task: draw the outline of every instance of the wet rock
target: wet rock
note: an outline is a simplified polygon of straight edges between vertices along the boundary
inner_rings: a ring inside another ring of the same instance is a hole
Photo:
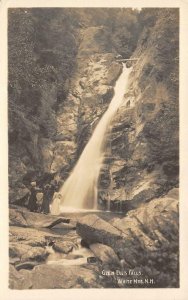
[[[122,69],[122,64],[116,63],[118,62],[112,62],[109,68],[108,73],[104,81],[105,84],[110,85],[114,85],[115,82],[121,73]]]
[[[80,237],[75,230],[74,231],[70,231],[66,234],[63,236],[63,239],[67,241],[69,241],[73,243],[75,248],[78,248],[81,243],[81,239]]]
[[[91,251],[95,254],[96,257],[100,259],[100,261],[104,264],[115,265],[119,265],[120,263],[118,257],[112,248],[106,245],[104,245],[100,243],[94,243],[96,244],[91,244],[90,247]]]
[[[72,251],[75,246],[75,244],[73,242],[69,241],[64,241],[60,242],[56,241],[53,245],[53,248],[55,251],[67,254]]]

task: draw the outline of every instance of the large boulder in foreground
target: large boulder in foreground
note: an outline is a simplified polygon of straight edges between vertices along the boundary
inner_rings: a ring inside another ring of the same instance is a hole
[[[96,215],[87,215],[82,218],[78,220],[76,228],[77,232],[88,244],[97,243],[97,242],[111,246],[115,245],[117,241],[122,240],[122,232],[113,226]]]
[[[19,208],[11,208],[9,211],[9,225],[11,226],[32,227],[47,228],[51,228],[55,226],[57,227],[58,223],[59,225],[60,223],[62,228],[64,224],[65,229],[69,229],[67,228],[73,229],[74,225],[69,224],[70,220],[70,218],[65,218],[57,216],[49,215],[51,214],[46,215],[44,214],[31,212],[25,209]]]

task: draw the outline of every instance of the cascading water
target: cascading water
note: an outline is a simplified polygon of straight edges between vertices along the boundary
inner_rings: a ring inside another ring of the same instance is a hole
[[[123,64],[123,70],[115,85],[113,98],[107,110],[102,117],[95,129],[92,136],[87,144],[84,149],[77,163],[72,172],[68,178],[65,182],[60,190],[62,197],[62,202],[59,204],[58,213],[75,210],[84,209],[97,209],[97,187],[100,170],[102,166],[104,158],[105,150],[106,134],[110,123],[113,116],[122,103],[128,80],[128,76],[132,68],[127,68]],[[52,209],[54,204],[56,203],[52,203]]]

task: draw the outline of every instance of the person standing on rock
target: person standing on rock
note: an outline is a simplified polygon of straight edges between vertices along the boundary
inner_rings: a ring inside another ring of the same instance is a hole
[[[37,193],[41,190],[37,187],[36,182],[31,182],[30,195],[28,205],[28,209],[32,212],[36,212],[38,208],[37,201],[37,196],[36,198]]]
[[[62,200],[62,196],[59,192],[55,192],[53,197],[53,201],[51,206],[50,204],[50,211],[52,215],[58,215],[59,213],[60,203],[61,205]]]
[[[41,212],[46,213],[44,214],[48,214],[50,211],[50,204],[53,198],[54,193],[56,189],[56,184],[55,186],[52,182],[51,184],[46,184],[44,188],[43,197],[43,202],[41,208]]]
[[[36,195],[37,201],[37,212],[41,212],[41,208],[43,200],[43,196],[44,196],[42,192],[38,192]]]

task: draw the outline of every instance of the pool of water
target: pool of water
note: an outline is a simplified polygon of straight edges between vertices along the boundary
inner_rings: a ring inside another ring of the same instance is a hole
[[[59,216],[63,217],[67,217],[67,218],[79,220],[81,218],[86,215],[92,214],[96,214],[97,215],[101,218],[107,221],[108,221],[116,217],[118,218],[122,218],[125,217],[125,213],[118,213],[109,211],[95,210],[86,210],[82,209],[84,210],[76,210],[68,211],[68,210],[60,214]]]

